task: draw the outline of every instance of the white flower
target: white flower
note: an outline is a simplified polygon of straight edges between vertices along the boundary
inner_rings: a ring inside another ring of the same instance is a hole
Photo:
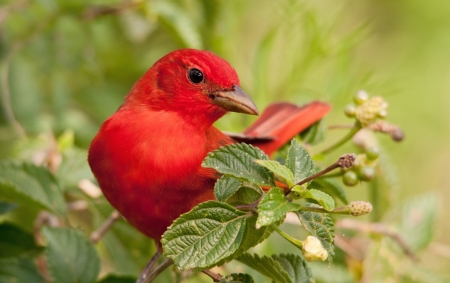
[[[302,245],[302,249],[304,256],[307,261],[315,261],[320,259],[320,260],[324,261],[328,258],[328,254],[327,250],[324,249],[319,239],[315,237],[311,236],[308,236],[305,241],[303,241]]]

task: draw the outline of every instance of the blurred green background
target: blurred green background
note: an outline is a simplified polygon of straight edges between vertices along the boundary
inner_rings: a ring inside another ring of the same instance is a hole
[[[383,153],[390,164],[389,171],[394,177],[387,197],[392,208],[411,197],[425,198],[431,194],[439,201],[432,208],[437,217],[431,244],[421,255],[423,266],[449,276],[450,252],[450,225],[446,218],[450,211],[446,202],[450,200],[450,122],[450,1],[400,0],[339,1],[285,0],[278,1],[238,0],[220,1],[208,0],[156,1],[0,0],[0,47],[1,73],[0,158],[24,156],[23,141],[53,132],[56,137],[72,129],[77,147],[87,148],[102,122],[117,109],[132,86],[155,61],[172,50],[187,47],[210,50],[229,61],[240,76],[242,88],[252,97],[260,109],[274,101],[284,100],[302,104],[317,98],[330,102],[335,109],[326,122],[330,125],[350,123],[341,113],[357,90],[364,89],[372,95],[382,95],[389,103],[389,121],[400,126],[407,135],[401,144],[394,143],[387,137],[379,137]],[[253,119],[244,115],[230,114],[216,124],[221,130],[240,131]],[[351,198],[365,198],[364,186],[348,189]],[[332,132],[330,140],[340,137],[341,132]]]

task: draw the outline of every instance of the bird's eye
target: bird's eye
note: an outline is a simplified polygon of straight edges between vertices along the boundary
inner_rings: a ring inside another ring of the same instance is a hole
[[[200,83],[204,80],[204,76],[202,72],[199,70],[194,68],[189,70],[189,78],[192,83],[196,84]]]

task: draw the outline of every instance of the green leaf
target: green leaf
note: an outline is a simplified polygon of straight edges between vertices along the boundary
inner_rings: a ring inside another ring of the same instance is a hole
[[[316,169],[312,159],[309,154],[304,148],[300,146],[299,142],[295,139],[292,139],[291,144],[288,150],[288,154],[285,166],[290,169],[293,174],[294,178],[294,182],[295,184],[308,177],[312,175],[316,172]]]
[[[282,265],[272,257],[265,256],[261,257],[257,254],[252,255],[248,253],[245,253],[236,259],[239,261],[252,268],[262,274],[270,278],[278,283],[293,283],[287,271],[283,269]]]
[[[241,245],[237,251],[232,255],[232,258],[236,258],[249,249],[257,245],[262,242],[266,239],[275,231],[272,225],[260,227],[258,230],[256,227],[256,222],[259,215],[255,214],[248,218],[247,219],[247,223],[246,227],[244,240],[243,240]],[[273,225],[277,226],[281,225],[282,221],[279,221]]]
[[[345,190],[343,189],[342,188],[336,180],[328,178],[318,178],[314,180],[313,180],[309,188],[313,188],[318,189],[328,194],[337,198],[343,202],[345,204],[349,204]]]
[[[291,279],[293,283],[307,283],[314,282],[314,278],[313,278],[311,270],[306,262],[303,258],[298,255],[290,254],[282,254],[278,255],[273,255],[272,258],[277,261],[288,274]]]
[[[9,223],[2,223],[0,226],[0,258],[8,258],[21,256],[25,255],[32,256],[36,255],[44,249],[35,244],[34,236],[30,233],[13,224]]]
[[[286,181],[290,188],[294,185],[294,177],[292,172],[286,167],[282,165],[277,161],[271,160],[255,160],[255,162],[262,166],[266,168],[275,174],[281,177]]]
[[[65,187],[69,186],[73,187],[77,187],[79,180],[85,179],[94,180],[94,177],[87,162],[87,151],[75,148],[71,148],[71,149],[64,151],[62,155],[62,161],[58,169],[56,174],[57,178],[61,181],[63,186]]]
[[[202,40],[199,33],[198,28],[193,22],[193,18],[188,15],[186,11],[177,5],[166,1],[154,1],[151,5],[154,11],[153,11],[158,17],[160,22],[163,26],[167,27],[174,37],[185,47],[200,49],[202,48]]]
[[[326,130],[325,123],[323,119],[322,119],[312,125],[308,128],[300,133],[300,136],[303,142],[307,144],[314,145],[315,145],[321,142],[325,139]]]
[[[0,164],[0,195],[5,199],[25,205],[36,206],[53,212],[62,215],[66,213],[66,207],[62,192],[58,183],[52,174],[46,168],[37,166],[27,163],[20,164],[6,161],[2,161]]]
[[[18,204],[9,202],[5,202],[0,200],[0,215],[3,214],[5,214],[12,211],[18,207]]]
[[[254,283],[254,281],[252,277],[248,274],[241,273],[237,274],[238,273],[234,273],[224,277],[220,282],[221,283]]]
[[[135,283],[137,279],[137,278],[129,276],[124,276],[109,274],[108,276],[104,278],[100,281],[97,283]]]
[[[285,218],[286,214],[289,212],[296,211],[300,209],[301,205],[293,203],[288,201],[285,196],[283,191],[279,188],[275,187],[270,190],[263,198],[258,206],[258,213],[257,226],[266,226],[276,222]]]
[[[25,257],[21,257],[17,258],[0,258],[0,282],[5,283],[44,283],[45,281],[38,271],[34,262],[33,259]]]
[[[100,260],[94,247],[87,237],[78,230],[67,228],[59,228],[43,227],[42,233],[47,242],[46,255],[48,267],[51,275],[54,281],[60,283],[91,283],[96,280],[100,270]]]
[[[268,156],[258,148],[242,143],[238,144],[235,144],[222,147],[208,154],[202,164],[203,167],[209,168],[213,168],[219,172],[226,175],[230,175],[238,179],[251,182],[260,185],[269,186],[273,186],[275,185],[273,173],[253,161],[258,160],[269,160]]]
[[[334,223],[331,217],[326,213],[318,213],[301,210],[296,213],[304,228],[313,236],[317,238],[321,241],[322,245],[327,251],[329,255],[328,260],[331,261],[335,254],[334,249]],[[313,203],[309,205],[314,205]]]
[[[418,252],[426,247],[430,243],[433,238],[435,230],[436,214],[438,204],[435,195],[429,193],[413,198],[407,201],[401,206],[401,210],[397,219],[401,220],[398,224],[399,234],[404,236],[402,236],[406,243],[413,251]],[[414,230],[414,234],[410,232]]]
[[[297,193],[303,198],[312,199],[318,202],[325,210],[330,211],[334,210],[335,206],[335,202],[331,196],[321,191],[314,189],[304,189],[300,186],[296,186],[292,188],[292,191]]]
[[[214,194],[217,200],[224,202],[238,191],[241,186],[241,181],[235,178],[228,176],[222,176],[221,178],[216,181],[214,188]]]
[[[173,223],[164,234],[161,241],[164,249],[164,255],[174,260],[175,265],[179,268],[183,270],[194,268],[207,268],[216,265],[222,260],[230,256],[241,246],[246,228],[246,222],[247,214],[225,203],[214,201],[209,201],[200,204],[187,213],[183,214],[177,219]]]
[[[317,282],[335,282],[350,283],[355,281],[355,280],[350,270],[346,265],[334,264],[330,265],[320,264],[311,264],[310,267],[315,278]],[[364,266],[367,264],[366,259],[364,261]],[[378,282],[382,282],[385,278],[382,278],[384,279]],[[378,271],[372,270],[376,272]]]
[[[253,89],[254,93],[259,93],[258,97],[269,97],[270,93],[270,72],[267,71],[271,69],[271,61],[274,43],[278,42],[276,40],[279,28],[278,25],[275,25],[267,32],[259,43],[253,57],[252,67],[253,81]],[[255,104],[259,105],[258,100]]]
[[[226,200],[227,203],[233,206],[235,206],[254,203],[260,199],[264,193],[264,191],[258,186],[247,182],[243,182],[242,187],[232,196]]]
[[[116,274],[132,276],[135,276],[141,272],[142,266],[153,254],[154,250],[148,248],[153,246],[153,241],[146,237],[142,234],[137,232],[136,229],[124,221],[118,220],[111,228],[101,239],[99,246],[102,250],[102,259],[107,261],[106,263]],[[111,214],[113,210],[110,205],[105,199],[101,198],[96,200],[88,199],[89,205],[89,211],[92,218],[93,227],[100,227]]]

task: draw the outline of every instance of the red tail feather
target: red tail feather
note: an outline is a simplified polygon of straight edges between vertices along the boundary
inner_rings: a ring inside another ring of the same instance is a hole
[[[244,135],[250,137],[256,137],[256,139],[249,139],[250,144],[257,146],[269,155],[270,155],[291,139],[296,135],[324,117],[331,109],[331,105],[319,101],[315,101],[300,107],[293,104],[284,102],[273,104],[266,108],[262,114],[248,129],[244,131]],[[257,137],[264,137],[264,139],[257,139]]]

